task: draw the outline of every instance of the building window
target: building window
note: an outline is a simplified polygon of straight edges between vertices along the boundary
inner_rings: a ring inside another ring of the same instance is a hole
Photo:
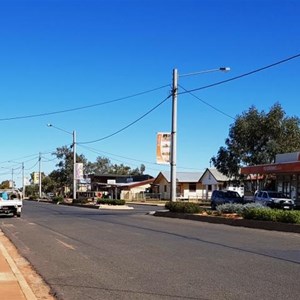
[[[208,191],[212,191],[212,185],[208,185]]]
[[[189,191],[192,192],[196,192],[196,183],[190,183],[189,186]]]
[[[167,192],[167,185],[164,185],[164,192]]]

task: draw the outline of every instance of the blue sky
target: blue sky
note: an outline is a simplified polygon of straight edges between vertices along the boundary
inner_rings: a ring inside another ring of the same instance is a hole
[[[51,154],[57,147],[72,144],[72,136],[45,125],[49,123],[70,132],[76,130],[78,143],[100,139],[116,132],[138,119],[166,98],[170,93],[173,67],[181,74],[227,66],[232,70],[227,73],[217,72],[179,78],[179,85],[187,90],[195,89],[249,72],[293,56],[300,53],[300,1],[253,0],[203,1],[181,0],[173,1],[155,0],[125,1],[91,1],[52,0],[34,1],[0,0],[0,97],[1,101],[0,120],[2,142],[0,149],[0,181],[11,178],[11,169],[15,168],[15,182],[20,186],[20,163],[25,162],[25,176],[38,169],[37,161],[39,152],[43,153],[42,171],[49,173],[56,166]],[[298,103],[300,57],[249,76],[207,89],[194,92],[198,99],[188,94],[178,95],[177,171],[202,171],[209,166],[209,161],[223,145],[235,116],[247,110],[253,105],[260,110],[268,111],[276,102],[280,103],[288,116],[300,116],[300,107]],[[155,164],[156,132],[171,132],[171,98],[155,110],[125,130],[111,137],[95,143],[77,145],[77,150],[93,162],[97,156],[106,156],[114,163],[128,165],[134,169],[145,163],[147,173],[156,176],[160,170],[169,170],[169,166]],[[150,93],[113,102],[117,99],[158,88],[165,87]],[[62,113],[47,114],[95,104],[95,106]]]

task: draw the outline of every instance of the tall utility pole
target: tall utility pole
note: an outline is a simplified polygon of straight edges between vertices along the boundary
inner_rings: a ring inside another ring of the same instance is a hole
[[[178,73],[177,69],[173,69],[173,77],[172,98],[172,120],[171,141],[171,181],[170,196],[170,200],[172,201],[176,201],[176,187],[177,179],[176,181],[177,174],[176,170],[177,150],[177,104],[178,82]]]
[[[73,130],[73,201],[76,200],[77,185],[76,170],[76,132],[77,131]]]
[[[23,200],[25,197],[25,183],[24,168],[24,162],[22,162],[22,192]]]
[[[12,167],[12,176],[11,183],[12,181],[11,186],[12,190],[14,187],[14,170]]]
[[[178,84],[178,77],[179,77],[177,69],[173,69],[173,76],[172,99],[172,121],[171,144],[171,177],[170,200],[172,201],[176,201],[177,183],[176,165],[177,161],[177,106]],[[226,72],[230,71],[230,67],[222,67],[213,69],[196,72],[184,74],[180,75],[180,77],[187,76],[192,76],[200,74],[214,72],[219,71]]]
[[[42,183],[41,168],[41,154],[39,151],[39,197],[41,200],[42,196]]]
[[[73,149],[73,200],[76,200],[77,185],[76,170],[76,132],[74,129],[72,133],[63,129],[58,127],[51,124],[47,124],[48,127],[52,127],[69,134],[73,136],[73,141],[72,145]]]

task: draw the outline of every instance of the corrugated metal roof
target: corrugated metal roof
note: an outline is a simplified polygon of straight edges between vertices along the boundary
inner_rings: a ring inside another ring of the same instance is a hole
[[[225,175],[224,175],[221,173],[216,169],[208,169],[210,172],[214,177],[217,181],[227,181],[230,179]]]
[[[176,172],[177,181],[180,182],[199,182],[199,181],[203,174],[203,172]],[[170,182],[170,172],[168,171],[164,171],[160,173],[165,177],[168,182]]]

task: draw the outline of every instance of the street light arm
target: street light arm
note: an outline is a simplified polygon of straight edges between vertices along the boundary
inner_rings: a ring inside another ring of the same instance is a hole
[[[72,147],[73,149],[73,201],[77,200],[76,199],[77,184],[76,171],[76,131],[70,132],[58,127],[53,125],[54,124],[47,124],[48,127],[52,127],[58,130],[62,131],[71,135],[72,135],[73,139]]]
[[[52,127],[56,129],[64,132],[68,134],[73,135],[73,133],[65,130],[56,126],[54,126],[54,125],[49,123],[48,125],[47,123],[47,127]]]
[[[177,75],[180,77],[184,77],[191,76],[195,75],[208,73],[212,72],[223,71],[221,72],[226,72],[230,71],[230,67],[221,67],[219,68],[218,68],[207,70],[195,72],[183,74]]]
[[[184,74],[182,75],[178,75],[178,70],[173,68],[173,77],[172,100],[172,119],[171,142],[171,158],[170,169],[171,177],[170,194],[170,198],[171,202],[176,201],[176,181],[177,177],[176,173],[177,173],[176,167],[177,155],[177,108],[178,86],[178,77],[190,76],[200,74],[212,72],[221,71],[226,72],[231,69],[228,67],[220,67],[220,68],[191,73]]]

